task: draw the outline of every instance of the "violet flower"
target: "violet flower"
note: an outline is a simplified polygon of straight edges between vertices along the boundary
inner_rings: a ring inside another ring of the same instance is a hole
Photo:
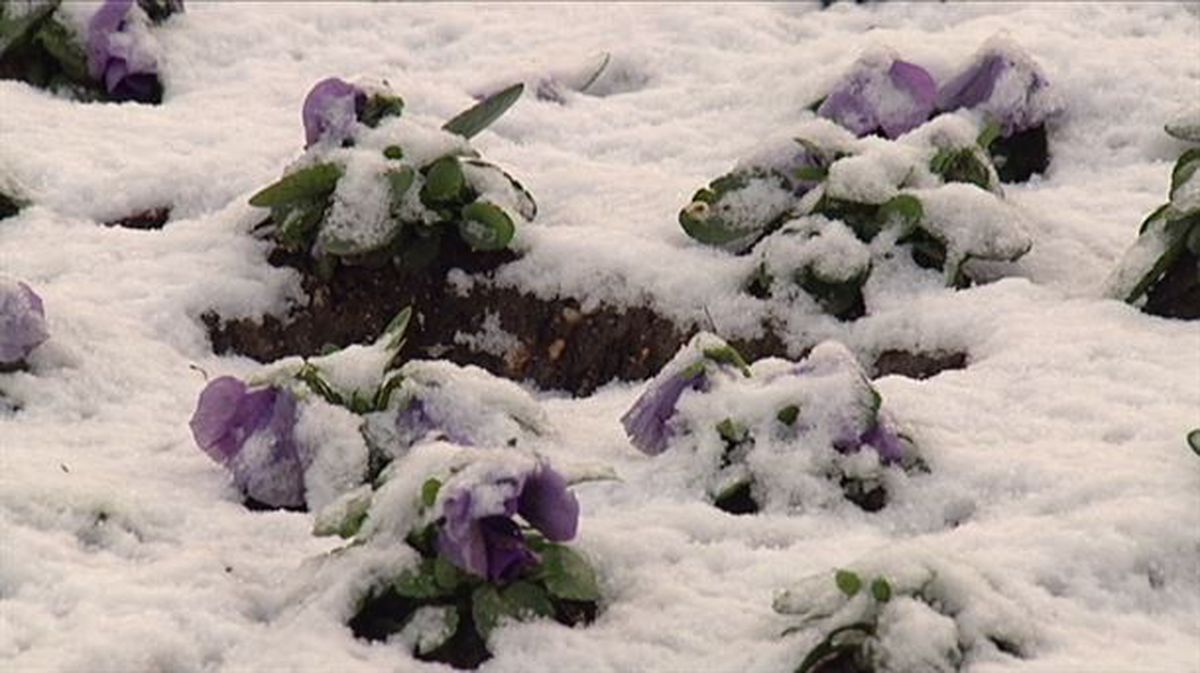
[[[531,472],[515,476],[508,476],[458,490],[444,500],[441,524],[437,543],[438,549],[450,562],[467,572],[494,582],[510,582],[541,561],[529,546],[513,517],[518,514],[551,541],[560,542],[572,539],[577,532],[579,505],[574,495],[568,490],[565,478],[544,463],[539,463]]]
[[[146,103],[161,102],[162,88],[157,75],[157,61],[146,45],[140,42],[137,35],[129,29],[129,15],[135,0],[105,0],[104,4],[98,9],[89,22],[86,49],[88,69],[90,76],[102,83],[110,96],[117,101],[131,100]]]
[[[818,107],[817,114],[836,122],[861,137],[881,131],[886,137],[893,139],[924,123],[934,110],[937,87],[931,75],[918,65],[897,59],[863,58],[851,70]]]
[[[647,455],[658,455],[666,449],[672,432],[667,423],[675,415],[677,403],[685,390],[701,388],[707,374],[703,366],[697,367],[692,366],[666,377],[663,381],[655,380],[621,418],[621,422],[633,445]]]
[[[1016,48],[997,45],[985,49],[966,70],[941,87],[937,95],[937,108],[942,111],[950,111],[960,108],[980,109],[989,120],[998,124],[1004,137],[1039,126],[1056,110],[1042,99],[1048,86],[1048,80],[1029,57]]]
[[[294,432],[297,414],[296,399],[289,390],[273,387],[253,389],[234,377],[224,376],[211,381],[201,393],[190,426],[197,445],[214,460],[230,470],[239,489],[252,499],[272,507],[301,508],[305,503],[304,473],[311,461],[311,454],[296,442]]]
[[[886,465],[896,464],[902,461],[906,451],[903,443],[897,434],[882,422],[877,421],[873,427],[859,438],[861,445],[869,445],[879,454],[880,462]]]
[[[22,282],[0,279],[0,365],[14,364],[23,360],[39,345],[49,337],[42,300],[29,286]]]
[[[338,78],[330,77],[317,83],[307,95],[303,103],[302,118],[305,129],[307,148],[326,138],[339,145],[353,136],[354,129],[365,109],[367,101],[367,94],[363,89]]]

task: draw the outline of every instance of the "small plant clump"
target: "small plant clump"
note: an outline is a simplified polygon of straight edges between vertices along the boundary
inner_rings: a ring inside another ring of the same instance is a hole
[[[851,354],[837,342],[823,342],[799,363],[769,357],[748,365],[734,349],[712,334],[700,333],[667,364],[621,420],[633,445],[650,456],[668,452],[693,452],[702,469],[706,494],[716,507],[734,514],[749,514],[768,508],[781,509],[798,505],[827,506],[844,497],[869,512],[886,506],[888,480],[902,478],[903,473],[923,468],[912,444],[896,432],[890,420],[881,412],[882,400]]]
[[[1168,202],[1151,213],[1141,225],[1138,238],[1123,257],[1108,283],[1108,295],[1139,306],[1147,313],[1165,317],[1194,320],[1200,318],[1200,146],[1185,151],[1176,162],[1172,171]],[[1200,143],[1200,123],[1182,119],[1167,126],[1168,132],[1183,140]]]
[[[1026,656],[1034,636],[1028,625],[1027,610],[1001,593],[990,579],[969,566],[939,558],[914,558],[908,554],[884,553],[854,569],[839,569],[831,573],[809,577],[776,596],[773,609],[780,614],[797,617],[802,621],[784,631],[784,637],[803,633],[810,644],[794,673],[959,673],[975,662]]]
[[[436,258],[447,237],[457,237],[474,251],[499,251],[509,247],[518,226],[534,219],[537,207],[529,193],[509,173],[482,159],[467,141],[500,116],[520,96],[522,85],[511,86],[467,110],[435,130],[403,118],[404,101],[383,88],[367,89],[332,77],[317,84],[306,99],[303,114],[307,142],[305,155],[277,182],[253,195],[249,204],[270,210],[266,231],[282,249],[309,254],[318,261],[318,272],[328,279],[339,265],[394,266],[407,270],[422,270]]]

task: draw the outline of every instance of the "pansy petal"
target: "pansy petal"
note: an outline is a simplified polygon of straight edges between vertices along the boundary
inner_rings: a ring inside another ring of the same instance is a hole
[[[652,382],[647,390],[637,399],[632,407],[620,418],[626,432],[634,446],[648,455],[658,455],[666,449],[670,435],[668,422],[675,413],[675,407],[685,390],[699,386],[704,378],[704,371],[689,375],[686,371],[678,373],[657,384]]]
[[[334,76],[316,83],[307,95],[303,104],[302,116],[306,137],[306,148],[325,138],[339,144],[351,136],[366,103],[366,91]]]
[[[519,528],[510,518],[497,516],[485,518],[479,521],[479,526],[487,553],[487,570],[484,576],[491,581],[505,582],[513,580],[527,569],[537,564],[541,560],[527,545]]]
[[[18,362],[27,357],[32,350],[45,341],[49,336],[44,316],[44,310],[41,298],[27,285],[23,282],[0,279],[0,365]]]
[[[573,539],[577,531],[579,512],[579,505],[575,496],[568,488],[566,479],[548,465],[540,464],[536,470],[526,479],[518,501],[518,513],[535,528],[542,532],[548,539],[558,542]]]

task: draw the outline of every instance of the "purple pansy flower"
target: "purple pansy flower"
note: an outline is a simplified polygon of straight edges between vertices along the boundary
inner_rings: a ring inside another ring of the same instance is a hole
[[[538,463],[534,469],[524,474],[509,475],[458,489],[444,499],[437,546],[440,553],[462,570],[495,582],[511,581],[541,560],[527,544],[519,527],[512,517],[519,515],[551,541],[560,542],[572,539],[577,532],[579,507],[576,497],[568,490],[565,478],[545,463]]]
[[[992,121],[999,124],[1004,137],[1041,125],[1056,109],[1043,99],[1048,86],[1048,81],[1032,59],[1016,47],[995,44],[985,48],[967,69],[942,87],[937,94],[937,106],[939,110],[950,111],[961,108],[979,109]]]
[[[86,49],[88,69],[90,76],[102,83],[111,97],[116,100],[132,100],[142,102],[159,102],[162,93],[157,74],[157,62],[153,54],[129,27],[129,15],[135,0],[105,0],[104,4],[98,9],[89,22]]]
[[[42,299],[24,282],[0,279],[0,365],[13,364],[22,361],[39,345],[47,339],[49,335],[46,325]]]
[[[825,99],[816,111],[818,115],[836,122],[859,136],[863,136],[881,131],[887,137],[893,139],[924,123],[934,110],[937,87],[931,75],[918,65],[897,59],[869,57],[860,60]]]
[[[364,111],[367,103],[367,93],[361,88],[338,78],[330,77],[317,83],[306,96],[303,105],[302,116],[306,137],[306,148],[326,138],[330,139],[338,145],[353,136],[355,127]]]
[[[685,390],[700,388],[704,383],[706,371],[703,366],[692,366],[669,375],[662,380],[653,381],[647,389],[621,418],[621,422],[633,445],[647,455],[658,455],[666,449],[672,432],[667,422],[675,415],[677,403]]]
[[[879,456],[881,464],[889,465],[899,463],[905,456],[905,447],[898,435],[882,422],[876,422],[874,426],[859,437],[859,447],[864,445],[872,447]]]
[[[201,393],[190,426],[197,445],[214,460],[230,470],[239,489],[249,497],[268,506],[298,508],[305,505],[304,473],[311,461],[311,455],[296,442],[294,432],[297,414],[296,399],[289,390],[273,387],[253,389],[234,377],[225,376],[212,380]]]

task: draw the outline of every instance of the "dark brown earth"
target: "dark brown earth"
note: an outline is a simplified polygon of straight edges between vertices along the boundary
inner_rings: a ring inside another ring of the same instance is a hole
[[[298,269],[309,300],[283,319],[268,315],[261,321],[244,319],[227,321],[212,313],[203,316],[216,353],[236,352],[266,363],[288,355],[312,356],[333,347],[373,341],[403,307],[412,306],[414,311],[402,357],[440,357],[461,364],[473,364],[510,379],[532,381],[540,387],[585,395],[613,379],[636,380],[652,377],[699,328],[675,323],[647,307],[621,308],[606,305],[584,312],[577,298],[543,299],[510,287],[500,287],[488,282],[494,270],[516,258],[511,252],[471,252],[455,237],[446,237],[445,247],[428,268],[409,273],[392,266],[340,266],[328,284],[319,279],[311,256],[277,250],[269,257],[270,264]],[[882,357],[877,373],[901,373],[922,379],[948,367],[963,367],[966,359],[964,354],[909,354],[890,351]],[[463,342],[462,335],[480,334],[488,317],[504,331],[517,340],[502,352],[480,352]],[[731,342],[749,361],[768,356],[788,356],[787,349],[779,336],[767,328],[764,338]],[[460,269],[475,281],[469,292],[462,296],[445,280],[450,269]]]
[[[159,207],[136,213],[127,217],[103,223],[104,226],[148,230],[155,230],[163,228],[170,218],[171,212],[169,208]]]

